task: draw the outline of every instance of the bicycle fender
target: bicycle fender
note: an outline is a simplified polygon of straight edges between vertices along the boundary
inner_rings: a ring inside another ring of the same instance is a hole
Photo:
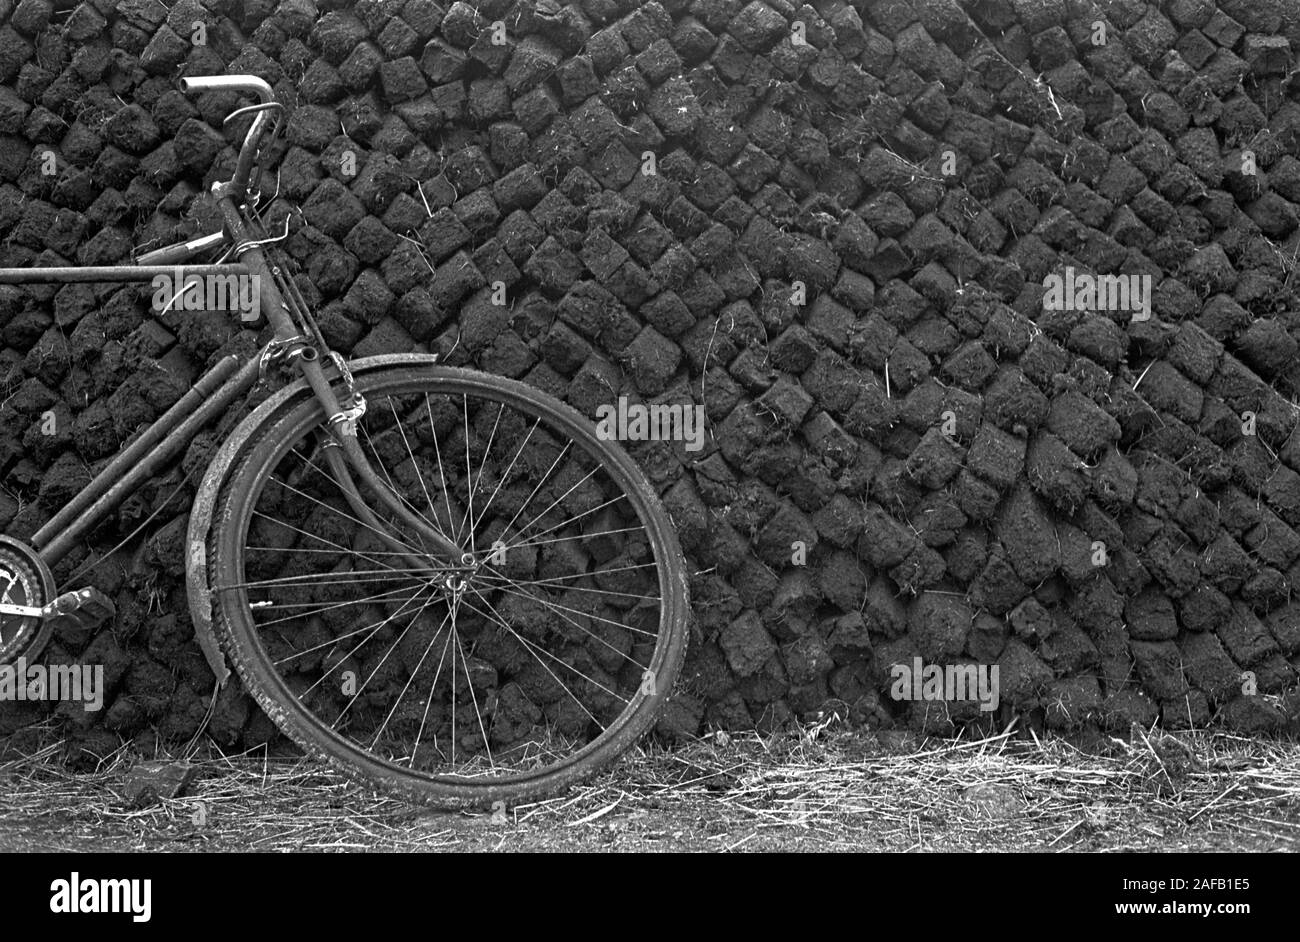
[[[216,679],[217,688],[224,686],[231,672],[213,627],[213,599],[208,577],[207,544],[220,491],[229,473],[253,432],[277,412],[313,394],[304,379],[298,379],[283,387],[254,409],[225,440],[211,460],[196,493],[187,528],[186,579],[187,600],[198,643]],[[394,366],[432,365],[437,362],[437,354],[399,353],[372,356],[348,362],[348,367],[355,377]]]

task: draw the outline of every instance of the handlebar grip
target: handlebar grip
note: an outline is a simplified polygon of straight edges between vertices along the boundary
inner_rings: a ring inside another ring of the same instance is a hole
[[[253,75],[242,74],[223,76],[202,76],[181,78],[179,82],[182,91],[188,94],[196,94],[206,91],[218,90],[241,91],[256,95],[262,103],[273,101],[273,90],[266,81]]]

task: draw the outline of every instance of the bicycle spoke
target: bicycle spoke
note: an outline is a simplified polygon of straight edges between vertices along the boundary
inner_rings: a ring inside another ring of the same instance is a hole
[[[487,461],[500,424],[501,415],[505,405],[499,402],[497,413],[487,444],[484,448],[482,461],[480,465],[477,481],[481,485],[483,473],[486,469]],[[472,548],[474,544],[474,534],[476,527],[472,512],[473,506],[473,494],[477,488],[471,486],[470,497],[467,503],[468,525]],[[486,504],[484,510],[479,516],[480,521],[487,510]]]
[[[451,725],[450,729],[451,751],[451,765],[455,767],[455,754],[457,735],[457,724],[456,720],[457,706],[455,675],[455,663],[456,653],[454,648],[451,653],[452,657],[451,672]],[[454,621],[455,613],[458,606],[453,599],[452,610],[452,622],[451,635],[454,642],[456,632]]]
[[[465,654],[463,646],[460,641],[459,635],[453,624],[452,635],[461,656],[461,662],[465,669],[467,685],[474,707],[476,718],[488,757],[489,765],[495,766],[495,761],[492,756],[491,747],[486,730],[483,725],[481,709],[479,709],[477,696],[474,690],[473,679],[470,674],[468,660]],[[453,612],[458,606],[459,602],[453,602]],[[453,720],[453,736],[455,726]]]
[[[388,532],[378,530],[371,525],[349,515],[343,514],[329,505],[323,505],[344,517],[366,527],[382,537],[386,536],[399,544],[410,546],[410,544],[394,535],[396,528],[392,520],[387,521],[390,527]],[[308,468],[314,471],[335,487],[339,493],[343,493],[343,486],[333,475],[317,465],[313,459],[309,459],[302,455],[296,448],[290,452],[303,460]],[[412,552],[417,552],[414,547],[411,547]]]
[[[443,464],[436,428],[433,421],[433,410],[427,392],[425,398],[426,411],[429,417],[430,433],[431,440],[434,447],[444,499],[447,510],[447,519],[449,527],[454,518],[454,514],[450,501],[450,489],[447,484],[447,477],[445,468]],[[459,533],[453,541],[459,545]]]
[[[401,611],[419,594],[417,593],[396,612],[392,613],[382,620],[374,624],[370,634],[350,650],[346,656],[338,661],[336,665],[325,672],[304,692],[304,696],[313,690],[349,658],[356,654],[356,652],[386,625],[401,614]]]
[[[394,417],[396,425],[405,446],[417,479],[428,504],[433,520],[426,520],[435,531],[446,538],[446,533],[436,526],[436,512],[423,477],[419,472],[419,468],[397,411],[394,401],[390,397],[388,401]]]
[[[594,468],[581,479],[573,485],[550,505],[525,526],[516,532],[516,536],[521,536],[555,506],[582,484],[592,477],[598,469]],[[557,525],[563,525],[563,523]]]
[[[350,585],[359,583],[392,581],[397,578],[408,578],[414,573],[423,571],[434,572],[439,570],[374,570],[372,574],[383,574],[369,578],[356,578],[360,576],[367,575],[367,571],[359,571],[307,573],[270,579],[223,585],[216,588],[222,591],[238,588],[249,588],[269,586],[294,587],[313,585]]]
[[[272,625],[295,620],[353,605],[368,604],[377,600],[387,598],[403,590],[403,586],[385,592],[318,607],[318,603],[278,603],[272,606],[276,610],[280,610],[296,608],[315,608],[314,611],[301,612],[264,622],[259,622],[259,627],[264,629]]]
[[[430,709],[434,702],[434,695],[445,661],[450,642],[450,632],[443,644],[443,648],[439,658],[439,663],[429,689],[429,693],[419,729],[416,734],[415,745],[411,752],[410,768],[414,768],[414,764],[427,722]],[[452,615],[449,607],[448,618]]]
[[[558,464],[568,450],[571,443],[566,443],[565,447],[552,463],[545,474],[539,480],[533,491],[521,506],[514,516],[506,526],[502,532],[509,532],[510,528],[513,527],[519,515],[541,488],[550,474]]]
[[[585,592],[651,602],[659,601],[660,596],[650,596],[604,589],[579,586],[568,586],[565,591]],[[478,573],[476,579],[495,579],[508,582],[520,587],[531,585],[540,586],[550,584],[549,580],[529,580],[519,581],[492,571]],[[596,573],[583,573],[570,577],[562,578],[574,578],[592,575]],[[602,570],[598,573],[603,574],[606,570]]]
[[[371,448],[372,456],[371,463],[378,466],[384,477],[393,496],[410,510],[412,514],[434,531],[445,536],[435,524],[425,518],[420,510],[408,499],[396,485],[379,455],[367,430],[362,425],[362,432]],[[417,532],[416,538],[420,539],[423,547],[423,541]],[[418,478],[418,467],[416,470]]]
[[[514,549],[532,546],[538,546],[578,540],[588,540],[595,536],[610,535],[621,533],[637,532],[645,529],[640,526],[586,534],[580,534],[564,537],[559,537],[549,540],[532,541],[509,545],[508,549]]]
[[[473,501],[473,481],[470,452],[469,415],[468,400],[466,395],[462,394],[465,446],[467,498],[466,503],[466,512],[462,519],[462,525],[457,531],[459,543],[460,536],[470,524]],[[471,552],[473,552],[472,533],[472,528],[470,532],[471,540]]]
[[[388,508],[384,508],[384,519],[388,526],[387,530],[381,530],[350,515],[344,514],[329,505],[323,505],[346,518],[366,527],[380,537],[410,548],[412,553],[419,554],[424,553],[424,542],[418,531],[414,536],[421,544],[418,550],[408,541],[398,537],[399,530],[395,520],[390,517]],[[308,459],[295,449],[291,453],[303,459],[307,467],[314,471],[337,488],[339,492],[343,492],[343,486],[333,475],[317,465],[313,459]],[[393,487],[390,478],[390,490],[411,509],[412,513],[423,520],[416,508]],[[373,507],[370,507],[371,513],[377,515]],[[381,469],[387,473],[381,464]]]
[[[332,637],[325,641],[306,649],[296,650],[291,656],[275,661],[276,665],[300,659],[305,655],[327,647],[331,647],[346,639],[371,629],[377,624],[382,625],[382,623],[373,623],[370,625],[364,626],[336,637]],[[407,604],[418,595],[418,591],[407,600]],[[259,625],[263,629],[266,625]]]
[[[540,418],[535,419],[532,426],[521,443],[505,472],[499,478],[497,484],[480,514],[480,519],[484,518],[500,490],[501,486],[508,478],[524,449],[527,445],[540,422]]]
[[[313,554],[336,555],[340,552],[353,553],[360,553],[356,550],[339,546],[338,550],[304,548],[295,546],[290,550],[296,554]],[[372,550],[366,549],[364,559],[373,556],[392,556],[410,559],[410,554],[405,552]],[[248,545],[245,549],[251,552],[261,551],[277,553],[290,551],[288,548]],[[309,536],[316,537],[312,534],[303,534]]]
[[[316,428],[307,424],[279,445],[246,521],[245,568],[221,596],[253,606],[253,621],[270,665],[293,692],[294,705],[349,748],[429,783],[481,783],[532,779],[605,741],[642,708],[641,679],[659,654],[662,621],[656,535],[638,499],[593,446],[534,410],[457,390],[366,395],[370,408],[356,432],[381,486],[393,494],[386,511],[350,506],[336,476],[309,443]],[[474,553],[477,562],[453,566],[426,551],[404,521],[418,521]],[[368,508],[376,496],[368,490],[361,498]]]
[[[606,640],[566,615],[561,606],[557,606],[543,599],[528,593],[502,588],[498,591],[518,597],[523,597],[542,604],[581,631],[619,656],[639,666],[643,666],[624,652],[620,651]],[[609,624],[631,631],[640,631],[612,621],[604,620]],[[587,617],[596,617],[576,609],[566,609],[570,611],[574,611]],[[640,632],[652,636],[653,632]]]
[[[381,566],[385,564],[355,550],[329,540],[277,519],[255,510],[254,515],[259,518],[266,520],[275,525],[281,526],[290,531],[333,547],[340,553],[355,553],[368,561]],[[327,553],[331,550],[310,550],[314,552]],[[288,550],[277,550],[282,553]],[[395,553],[392,555],[408,555]],[[398,567],[388,567],[394,569]]]
[[[433,595],[423,603],[419,610],[415,612],[407,622],[406,626],[396,640],[391,644],[378,663],[358,688],[343,709],[334,725],[342,721],[343,717],[364,691],[370,682],[383,666],[419,616],[424,612],[433,601]]]
[[[618,502],[624,499],[622,494],[572,517],[560,522],[535,535],[543,536],[563,526],[569,525]],[[516,532],[515,537],[521,536],[528,528],[526,527]],[[511,546],[517,546],[534,545],[531,540],[527,543],[519,544],[511,544]],[[582,534],[584,538],[602,534]],[[643,526],[631,529],[643,529]]]
[[[407,546],[413,555],[422,555],[420,550],[390,533],[384,533],[371,525],[342,512],[335,508],[283,482],[276,482],[287,489],[338,515],[342,518],[353,522],[380,536],[388,538],[401,545]]]
[[[591,572],[581,572],[566,576],[549,577],[545,579],[530,580],[528,584],[552,584],[565,580],[590,577],[594,575],[599,575],[650,568],[657,568],[655,563],[652,562],[598,570]],[[499,575],[496,569],[489,568],[486,574],[493,575]],[[480,573],[481,578],[486,573]]]
[[[560,606],[525,592],[519,591],[512,592],[509,588],[499,586],[496,590],[509,594],[513,594],[527,598],[545,605],[563,616],[563,611],[572,612],[612,626],[652,636],[656,633],[639,629],[576,609],[565,606]],[[590,634],[589,629],[582,629]],[[583,627],[574,623],[576,627]]]
[[[326,480],[341,494],[343,490],[343,486],[333,475],[317,465],[314,459],[310,459],[303,455],[296,448],[290,452],[303,460],[307,468],[314,471]],[[364,526],[370,526],[350,516],[354,522],[360,523]],[[387,521],[391,530],[394,523],[391,519]],[[403,542],[393,537],[394,542]],[[374,530],[377,534],[384,531]],[[391,533],[386,534],[391,537]]]
[[[451,611],[449,609],[421,656],[416,666],[411,672],[401,692],[397,697],[381,725],[370,742],[371,750],[375,747],[409,689],[418,675],[419,671],[437,639],[450,617]],[[432,703],[433,695],[431,690],[426,709],[427,714],[428,703]],[[418,749],[419,739],[417,735],[416,745]]]
[[[589,683],[615,698],[627,703],[628,701],[595,680],[576,668],[559,658],[549,652],[542,649],[519,634],[501,618],[495,607],[485,598],[478,591],[473,592],[493,613],[493,620],[505,628],[518,640],[531,650],[536,651],[540,651],[548,657],[564,666],[581,677]],[[570,694],[581,706],[581,701],[577,701],[577,699],[570,690]],[[599,724],[599,721],[587,711],[594,721]],[[473,608],[468,602],[464,602],[465,606]],[[479,612],[480,616],[485,613]],[[476,608],[472,610],[478,611]],[[483,617],[490,617],[485,615]],[[584,705],[584,711],[586,710]]]

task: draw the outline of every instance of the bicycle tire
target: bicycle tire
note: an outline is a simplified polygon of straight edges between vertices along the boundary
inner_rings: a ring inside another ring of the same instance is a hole
[[[418,395],[462,395],[500,403],[497,420],[506,406],[556,426],[589,453],[622,491],[644,525],[647,543],[658,565],[657,579],[662,601],[651,666],[655,682],[652,691],[640,690],[615,720],[586,745],[552,766],[488,780],[414,770],[414,757],[422,745],[417,737],[409,769],[388,757],[373,754],[317,716],[290,687],[258,629],[245,586],[245,543],[253,513],[279,462],[314,431],[324,427],[325,416],[314,398],[271,416],[253,435],[218,496],[215,526],[209,540],[209,572],[215,590],[214,621],[217,637],[249,692],[278,727],[309,754],[382,791],[449,807],[490,804],[552,794],[589,776],[619,757],[651,728],[671,692],[683,660],[688,631],[689,603],[685,563],[669,516],[647,479],[623,448],[596,435],[595,425],[569,406],[522,383],[470,370],[432,365],[389,367],[359,377],[357,385],[375,410],[378,398]],[[457,741],[454,695],[450,740]],[[465,660],[465,680],[473,693],[469,662]],[[466,404],[466,442],[470,439]],[[492,738],[483,728],[484,746]]]

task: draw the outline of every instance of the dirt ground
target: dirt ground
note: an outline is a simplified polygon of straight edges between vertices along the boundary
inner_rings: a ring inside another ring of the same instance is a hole
[[[714,736],[676,751],[640,750],[589,783],[552,799],[492,812],[442,812],[372,795],[307,762],[243,756],[196,761],[196,776],[183,795],[139,809],[122,797],[132,756],[116,754],[95,774],[72,774],[60,767],[53,751],[0,763],[0,851],[601,851],[1106,851],[1300,851],[1300,746],[1292,742],[1259,742],[1220,733],[1172,735],[1136,730],[1131,738],[1101,738],[1086,749],[1060,740],[1024,741],[1007,734],[977,742],[919,741],[909,736],[811,729],[801,735],[776,738]]]

